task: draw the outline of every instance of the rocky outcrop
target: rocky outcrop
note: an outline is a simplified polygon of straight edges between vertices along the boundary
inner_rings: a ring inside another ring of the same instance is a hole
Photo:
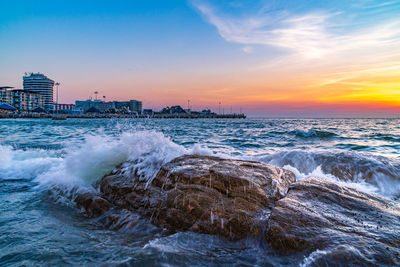
[[[268,225],[265,237],[268,243],[275,249],[285,254],[303,251],[330,250],[337,259],[349,257],[354,263],[363,264],[370,262],[377,262],[392,266],[400,264],[400,207],[398,203],[370,194],[361,192],[355,189],[325,180],[316,178],[310,178],[305,180],[292,184],[286,197],[276,202],[268,221]],[[329,262],[326,255],[323,263]]]
[[[173,232],[178,231],[192,230],[201,233],[214,234],[234,239],[242,238],[247,235],[259,233],[265,219],[265,213],[274,206],[274,202],[284,197],[290,184],[295,181],[295,175],[289,171],[270,165],[249,161],[233,160],[207,156],[190,155],[177,158],[162,167],[156,176],[151,182],[141,181],[137,175],[124,173],[120,168],[103,178],[100,184],[100,189],[102,196],[121,208],[137,211],[149,218],[156,225],[167,229]]]
[[[396,202],[334,182],[317,178],[310,178],[296,182],[294,174],[284,169],[270,165],[251,161],[233,160],[207,156],[187,155],[175,159],[161,167],[157,175],[151,180],[144,179],[134,170],[127,168],[129,162],[118,167],[100,181],[100,195],[84,194],[76,199],[77,206],[83,210],[87,216],[94,217],[112,229],[132,229],[139,222],[139,215],[149,220],[155,225],[170,232],[191,230],[200,233],[213,234],[233,239],[238,239],[252,235],[264,235],[266,241],[271,247],[282,254],[302,254],[311,253],[307,259],[315,265],[335,265],[339,262],[354,265],[367,265],[378,263],[385,265],[400,265],[400,205]]]

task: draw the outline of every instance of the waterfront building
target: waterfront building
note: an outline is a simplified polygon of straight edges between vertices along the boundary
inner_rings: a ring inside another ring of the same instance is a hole
[[[94,100],[88,99],[90,100],[81,101],[79,100],[75,101],[75,103],[76,107],[80,108],[85,112],[89,110],[89,109],[93,107],[101,112],[104,112],[106,107],[105,102],[101,100]],[[100,107],[101,105],[101,109]]]
[[[50,79],[44,75],[40,73],[28,73],[30,74],[25,74],[25,76],[23,76],[23,88],[28,91],[38,93],[42,95],[43,95],[44,101],[44,109],[47,110],[53,110],[53,93],[54,81]]]
[[[42,108],[44,107],[44,96],[39,93],[20,89],[13,89],[15,90],[10,90],[11,92],[12,98],[11,105],[13,106],[20,111],[28,112],[32,112],[35,109],[39,107]]]
[[[18,89],[13,89],[13,87],[5,86],[0,88],[0,104],[5,104],[10,105],[14,107],[19,111],[30,112],[39,107],[44,108],[44,96],[39,93],[26,90]]]
[[[11,89],[13,89],[13,87],[7,86],[3,86],[1,87],[0,88],[0,104],[6,104],[11,105],[12,100],[12,96]]]
[[[71,110],[73,109],[75,105],[73,104],[61,104],[55,103],[54,106],[54,111],[60,111]]]
[[[55,103],[54,106],[54,112],[66,113],[71,114],[81,114],[83,111],[83,109],[76,106],[77,105],[71,104],[59,104]]]
[[[131,100],[129,101],[114,101],[116,110],[117,109],[121,109],[122,107],[126,107],[130,113],[134,113],[141,114],[142,112],[142,102],[137,100]]]
[[[102,101],[98,103],[97,108],[101,113],[102,113],[115,109],[115,103],[113,102],[106,102]]]
[[[132,113],[141,114],[142,110],[142,102],[140,101],[135,100],[125,101],[113,101],[107,102],[100,100],[94,100],[88,99],[90,100],[81,101],[79,100],[75,101],[75,105],[80,108],[85,112],[86,112],[93,107],[101,113],[109,112],[111,111],[119,113]]]

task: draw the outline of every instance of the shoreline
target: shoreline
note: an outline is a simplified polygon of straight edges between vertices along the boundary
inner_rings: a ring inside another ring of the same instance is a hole
[[[200,114],[202,115],[186,114],[166,114],[144,115],[139,115],[117,114],[78,114],[55,114],[33,113],[0,113],[0,119],[61,119],[69,119],[67,118],[76,119],[105,119],[126,118],[130,118],[135,119],[139,118],[156,119],[245,119],[247,115],[243,114],[212,114],[208,115]]]

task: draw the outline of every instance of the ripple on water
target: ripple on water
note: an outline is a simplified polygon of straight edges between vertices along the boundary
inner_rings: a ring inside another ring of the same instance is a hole
[[[80,120],[70,119],[54,123],[50,120],[24,120],[0,120],[0,265],[150,265],[192,265],[196,266],[225,265],[259,265],[274,266],[291,265],[295,262],[310,266],[331,264],[337,255],[348,255],[333,251],[311,251],[306,254],[287,256],[278,255],[261,240],[246,240],[231,242],[217,237],[197,234],[190,232],[167,235],[144,219],[131,231],[124,229],[117,231],[106,230],[99,221],[84,218],[73,204],[73,196],[77,189],[65,189],[69,181],[72,187],[77,186],[71,179],[84,177],[89,182],[85,184],[95,190],[92,183],[116,164],[139,151],[150,152],[152,160],[140,161],[143,166],[152,165],[146,171],[153,172],[172,150],[178,153],[216,153],[227,157],[246,158],[267,162],[281,166],[289,165],[298,170],[298,178],[314,175],[346,181],[365,190],[370,189],[388,197],[394,197],[400,188],[395,178],[400,176],[399,151],[400,133],[399,120],[300,120],[257,119],[235,120],[148,120],[144,119],[92,120]],[[130,139],[123,134],[135,132],[139,130],[146,132],[141,139]],[[39,178],[47,178],[46,186],[37,185]],[[351,248],[338,248],[338,251],[351,251]],[[165,138],[149,132],[164,133]],[[352,261],[350,256],[345,260]]]

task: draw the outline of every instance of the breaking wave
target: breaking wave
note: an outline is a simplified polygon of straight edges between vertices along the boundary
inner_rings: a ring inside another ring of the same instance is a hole
[[[98,133],[85,136],[84,142],[77,146],[76,143],[66,144],[62,151],[42,150],[20,150],[7,146],[0,146],[0,179],[25,179],[34,180],[40,189],[54,190],[57,194],[66,195],[71,199],[78,193],[94,190],[94,184],[117,166],[125,162],[126,169],[133,169],[144,179],[150,179],[154,177],[162,165],[181,155],[188,154],[212,155],[211,151],[206,148],[196,144],[189,149],[175,143],[169,138],[159,132],[151,131],[138,131],[136,132],[125,132],[118,136],[110,136],[103,133]]]
[[[78,145],[74,142],[65,144],[62,150],[27,149],[28,150],[15,149],[10,146],[0,146],[0,179],[27,179],[35,181],[40,189],[54,191],[71,199],[78,193],[95,190],[94,184],[121,163],[124,171],[137,173],[143,179],[150,181],[156,174],[162,165],[181,155],[188,154],[217,155],[205,146],[195,144],[188,148],[178,144],[160,132],[143,130],[139,131],[124,132],[113,136],[100,132],[94,134],[86,135],[83,142]],[[313,176],[332,180],[352,186],[362,190],[377,193],[386,197],[398,199],[400,190],[400,165],[386,158],[352,152],[302,151],[295,150],[281,152],[257,159],[259,161],[286,168],[294,172],[298,180]],[[223,157],[232,157],[227,155],[216,154]]]
[[[286,168],[294,172],[298,180],[301,180],[308,177],[318,177],[345,183],[361,190],[377,193],[386,197],[393,198],[398,198],[400,195],[400,167],[399,163],[388,159],[388,158],[353,152],[341,152],[313,151],[309,152],[305,151],[294,150],[292,151],[284,151],[268,156],[261,158],[260,161]]]

